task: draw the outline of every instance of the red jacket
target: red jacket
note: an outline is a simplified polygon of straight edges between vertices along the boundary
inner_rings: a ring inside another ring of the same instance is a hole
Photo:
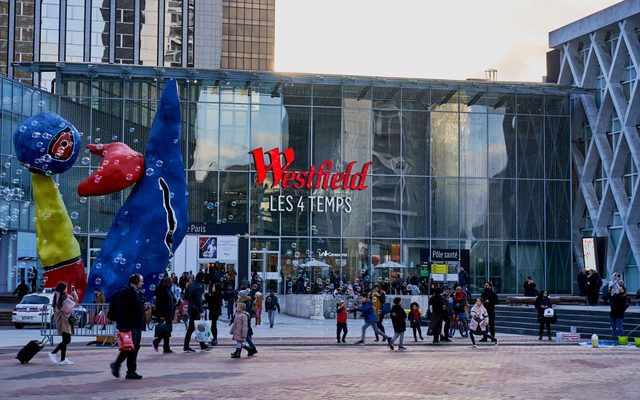
[[[419,310],[417,309],[411,309],[409,313],[409,320],[418,322],[420,321],[420,317],[421,315]]]
[[[337,323],[346,323],[347,321],[347,312],[345,307],[341,307],[343,308],[338,309],[337,314],[336,312]]]

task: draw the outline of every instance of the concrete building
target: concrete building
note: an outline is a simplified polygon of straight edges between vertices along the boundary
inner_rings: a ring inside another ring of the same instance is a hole
[[[573,255],[579,266],[584,266],[582,237],[606,237],[606,254],[602,253],[602,272],[608,277],[614,272],[622,273],[628,288],[635,292],[639,287],[640,235],[640,189],[638,172],[640,168],[640,87],[638,83],[640,64],[640,0],[628,0],[612,6],[549,33],[549,46],[556,51],[550,57],[548,79],[564,85],[571,85],[587,89],[593,89],[593,93],[575,95],[572,102],[572,130],[571,149],[574,173],[577,178],[573,200],[572,237]]]

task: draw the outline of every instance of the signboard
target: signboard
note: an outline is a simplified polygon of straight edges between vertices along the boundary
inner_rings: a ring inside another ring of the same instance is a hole
[[[432,265],[432,273],[435,274],[446,274],[449,272],[449,268],[448,264],[444,264],[434,263]]]
[[[449,282],[457,282],[458,278],[458,275],[456,274],[446,274],[446,281]]]
[[[326,191],[330,189],[339,192],[360,191],[366,189],[366,176],[373,162],[365,162],[361,167],[357,166],[355,161],[347,163],[345,171],[335,172],[333,162],[329,160],[325,160],[317,166],[313,164],[308,171],[292,171],[288,169],[293,162],[295,157],[293,148],[289,148],[281,152],[277,147],[265,152],[261,147],[249,152],[253,159],[256,172],[256,187],[263,185],[273,188],[280,186],[284,189],[290,188],[299,189],[313,189]],[[301,212],[307,210],[314,212],[341,212],[350,213],[352,209],[352,198],[347,195],[338,194],[334,196],[319,196],[313,195],[303,196],[281,195],[270,195],[269,200],[269,211],[276,212]],[[269,172],[273,175],[271,181],[266,179]],[[264,162],[268,159],[269,163]]]
[[[213,261],[217,260],[224,261],[237,261],[238,257],[238,238],[235,236],[200,236],[198,239],[198,258],[204,260],[211,260]]]
[[[445,274],[434,274],[436,273],[432,274],[432,279],[435,281],[444,281],[445,279]]]
[[[460,253],[458,249],[431,249],[431,261],[449,262],[456,261],[460,261]]]
[[[582,238],[584,258],[584,265],[587,270],[597,270],[596,262],[595,245],[595,239],[592,237]]]

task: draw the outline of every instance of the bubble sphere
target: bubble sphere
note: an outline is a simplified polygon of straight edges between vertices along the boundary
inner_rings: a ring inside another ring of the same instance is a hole
[[[147,168],[145,172],[146,175],[149,176],[153,175],[155,171],[154,170],[153,168]]]
[[[74,212],[76,211],[70,213],[70,215],[71,219],[75,219],[74,220],[78,218],[79,215],[78,212]]]
[[[78,226],[74,226],[73,230],[74,234],[79,234],[81,232],[81,228]]]
[[[142,266],[141,263],[137,263],[136,262],[135,267],[137,270],[141,269]]]
[[[102,283],[102,279],[98,277],[98,278],[95,279],[95,283],[96,285],[100,285]]]
[[[162,167],[163,165],[163,161],[161,160],[157,160],[155,164],[156,164],[157,167]]]
[[[27,118],[13,134],[13,142],[17,158],[24,164],[29,164],[29,171],[43,175],[49,170],[53,174],[63,173],[73,166],[81,150],[81,140],[78,130],[69,122],[54,112],[46,112]],[[46,166],[36,163],[36,158],[41,157],[41,150],[45,152],[44,156],[49,164]],[[38,147],[37,143],[42,143],[42,147]],[[33,133],[37,131],[40,135]]]

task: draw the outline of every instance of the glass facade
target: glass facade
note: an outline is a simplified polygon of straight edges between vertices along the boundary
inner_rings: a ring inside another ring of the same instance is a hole
[[[331,273],[352,282],[366,269],[378,281],[397,273],[408,276],[417,270],[422,250],[437,249],[468,250],[473,292],[478,291],[485,280],[492,280],[500,293],[521,293],[523,280],[529,276],[554,293],[568,293],[572,290],[570,198],[571,188],[569,136],[568,92],[559,87],[489,83],[441,82],[338,77],[293,76],[200,70],[197,81],[188,77],[188,70],[177,70],[182,106],[184,160],[189,191],[190,223],[205,226],[242,226],[249,239],[249,249],[276,251],[284,290],[301,275],[312,282],[324,282]],[[137,67],[133,77],[100,72],[89,78],[83,65],[60,66],[59,113],[74,123],[87,143],[123,141],[137,151],[144,151],[159,94],[164,84],[152,68]],[[372,163],[363,182],[365,190],[271,186],[272,176],[267,174],[266,185],[256,186],[257,172],[250,151],[261,147],[263,151],[292,148],[295,155],[288,171],[306,171],[324,164],[328,173],[359,172],[365,163]],[[77,212],[81,241],[87,253],[102,240],[125,196],[121,193],[82,200],[76,194],[76,187],[97,165],[97,159],[79,163],[58,179],[68,210]],[[3,120],[2,159],[12,157],[9,132],[23,116],[9,113]],[[287,196],[304,204],[286,208],[277,203]],[[7,229],[32,230],[32,223],[26,217],[23,225],[7,224]],[[376,267],[389,260],[407,266],[401,270]],[[328,266],[304,269],[301,265],[313,258]],[[1,184],[13,190],[13,171],[8,171]],[[30,185],[25,181],[23,190],[28,199]]]

